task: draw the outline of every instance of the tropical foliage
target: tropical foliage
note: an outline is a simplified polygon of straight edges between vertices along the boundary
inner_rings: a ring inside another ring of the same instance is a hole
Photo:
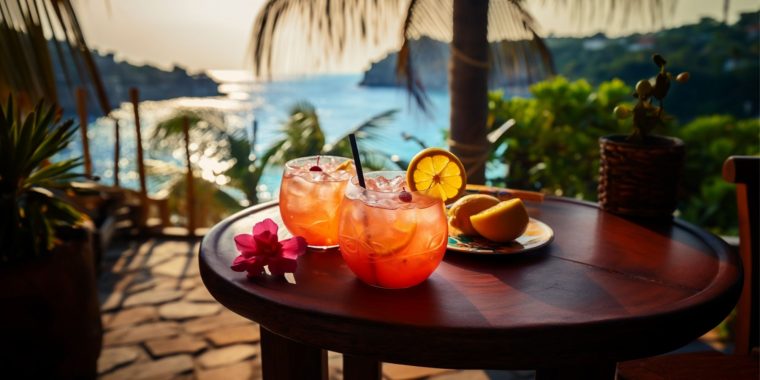
[[[103,114],[108,114],[111,109],[98,69],[94,62],[81,29],[73,6],[70,0],[42,0],[38,1],[0,1],[0,54],[3,58],[0,62],[0,97],[5,97],[12,92],[18,94],[17,98],[23,109],[44,99],[55,103],[58,95],[52,63],[55,59],[61,66],[70,90],[73,91],[75,85],[84,86],[91,85],[94,90]],[[48,47],[53,45],[55,56]],[[48,44],[48,38],[53,41],[52,45]],[[75,67],[67,67],[67,62]]]
[[[515,119],[516,123],[493,145],[493,151],[498,153],[491,158],[499,160],[508,166],[508,172],[504,178],[494,180],[496,184],[505,184],[510,187],[543,191],[552,194],[592,199],[596,198],[596,178],[598,174],[598,137],[629,130],[631,121],[618,121],[611,112],[617,104],[630,99],[631,88],[618,80],[603,83],[595,88],[584,80],[570,82],[562,76],[539,83],[530,88],[532,99],[520,98],[504,99],[502,93],[491,93],[489,107],[493,124],[498,125],[509,119]]]
[[[210,225],[220,220],[231,211],[241,208],[240,201],[225,191],[224,187],[232,187],[242,192],[247,200],[253,204],[258,201],[256,187],[264,168],[257,168],[251,155],[252,147],[247,133],[243,130],[234,130],[227,125],[223,114],[218,111],[199,109],[190,110],[180,109],[156,126],[151,141],[151,146],[155,152],[182,153],[177,148],[185,146],[183,124],[188,123],[194,191],[196,202],[193,206],[199,225]],[[168,198],[170,214],[177,216],[186,216],[189,209],[186,196],[188,187],[188,179],[183,165],[153,160],[148,175],[162,179],[162,187],[157,196]]]
[[[678,129],[678,135],[686,143],[687,153],[685,171],[683,176],[684,198],[681,217],[703,227],[708,228],[717,233],[736,235],[738,233],[737,222],[736,193],[735,186],[726,182],[721,175],[723,162],[731,155],[760,155],[760,118],[741,120],[729,115],[710,115],[697,118]]]
[[[494,184],[542,191],[546,193],[596,201],[597,191],[599,150],[598,138],[605,135],[630,131],[631,120],[617,120],[611,110],[619,103],[630,98],[632,89],[619,80],[603,82],[596,88],[584,80],[569,82],[563,76],[531,86],[532,98],[503,99],[501,93],[491,93],[490,114],[494,125],[499,125],[510,117],[517,121],[494,146],[492,158],[508,165],[506,177],[493,179]],[[680,217],[718,233],[735,234],[737,222],[734,187],[721,178],[721,165],[729,155],[760,155],[760,118],[738,120],[729,114],[700,117],[685,125],[679,127],[672,121],[659,133],[679,136],[687,145],[686,167],[683,177],[679,209]]]
[[[305,101],[294,105],[281,129],[281,138],[276,140],[259,155],[255,154],[247,130],[230,128],[220,112],[207,110],[180,110],[157,125],[152,138],[153,148],[159,151],[170,151],[184,145],[183,122],[189,125],[191,158],[194,163],[195,193],[197,198],[195,215],[206,216],[202,224],[208,225],[219,220],[230,211],[244,206],[259,203],[258,186],[263,174],[268,168],[280,165],[293,158],[314,155],[333,155],[351,157],[351,152],[347,137],[352,132],[361,140],[377,139],[381,127],[391,121],[396,110],[386,111],[372,117],[356,126],[334,141],[327,143],[315,108]],[[159,193],[169,197],[170,211],[178,216],[184,213],[187,182],[182,170],[176,165],[163,163],[162,167],[154,167],[150,174],[164,177],[164,187]],[[369,148],[362,148],[362,163],[369,168],[378,169],[394,165],[387,154]],[[241,202],[231,195],[231,189],[244,195],[245,199]]]
[[[46,107],[40,102],[29,115],[23,116],[13,97],[9,97],[5,107],[0,106],[0,241],[4,243],[0,254],[0,263],[25,257],[41,255],[53,249],[57,241],[58,229],[76,224],[81,218],[81,214],[55,194],[68,187],[70,181],[84,176],[72,171],[82,164],[81,157],[52,163],[50,159],[68,145],[77,129],[71,120],[58,124],[55,107]]]
[[[271,158],[272,163],[283,164],[289,160],[305,156],[320,155],[331,155],[347,157],[352,156],[348,135],[354,133],[359,140],[374,140],[380,137],[381,128],[392,120],[398,110],[388,110],[373,116],[354,127],[331,142],[327,142],[315,108],[307,102],[301,102],[294,105],[290,110],[288,119],[281,128],[281,138],[275,140],[263,156]],[[389,156],[385,153],[371,148],[365,145],[360,152],[363,165],[371,169],[380,169],[393,165]]]

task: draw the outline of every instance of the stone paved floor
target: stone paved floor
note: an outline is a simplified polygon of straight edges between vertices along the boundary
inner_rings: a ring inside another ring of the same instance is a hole
[[[261,378],[259,335],[258,325],[229,311],[214,300],[203,285],[198,273],[197,256],[199,240],[150,238],[143,241],[114,241],[105,255],[99,285],[104,331],[104,347],[98,364],[100,379],[221,379],[228,380]],[[504,380],[533,379],[533,372],[475,371],[458,371],[383,364],[384,379],[483,380],[493,379]],[[341,379],[341,355],[330,352],[329,357],[330,379]]]
[[[187,240],[163,238],[152,238],[142,241],[114,241],[104,256],[99,284],[104,332],[104,347],[98,364],[100,379],[220,379],[229,380],[261,378],[259,335],[258,325],[224,308],[207,292],[199,276],[197,261],[199,240]],[[485,371],[475,370],[459,371],[405,366],[385,363],[383,367],[383,378],[389,380],[414,379],[449,380],[526,380],[534,378],[534,371]],[[330,352],[329,357],[330,379],[342,379],[340,354]],[[704,343],[696,342],[680,350],[687,351],[703,350],[708,347]]]

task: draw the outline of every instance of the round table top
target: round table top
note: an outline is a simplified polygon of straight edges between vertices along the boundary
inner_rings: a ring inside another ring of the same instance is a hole
[[[430,278],[418,286],[402,290],[386,290],[365,285],[350,272],[337,250],[310,250],[301,257],[294,276],[264,276],[248,280],[245,274],[229,269],[237,253],[233,238],[238,233],[250,233],[253,225],[267,217],[276,220],[285,234],[276,202],[259,205],[233,215],[215,226],[202,241],[200,256],[201,275],[209,291],[226,307],[255,321],[275,333],[309,345],[389,362],[452,368],[536,368],[551,365],[581,365],[601,360],[618,361],[659,354],[684,345],[718,324],[731,311],[739,295],[742,274],[739,258],[718,238],[678,219],[654,224],[642,223],[604,212],[594,204],[562,198],[548,198],[543,203],[526,203],[530,216],[546,223],[555,231],[554,242],[539,250],[517,255],[492,256],[472,255],[450,251]]]

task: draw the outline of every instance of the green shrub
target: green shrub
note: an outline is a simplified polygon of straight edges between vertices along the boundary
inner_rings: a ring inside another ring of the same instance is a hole
[[[700,116],[681,128],[679,135],[685,142],[687,149],[687,155],[682,182],[683,190],[681,217],[715,232],[725,234],[737,234],[737,220],[735,186],[722,180],[722,165],[726,158],[732,155],[756,155],[760,153],[760,119],[736,120],[733,116],[725,115]]]
[[[530,90],[533,97],[529,99],[520,98],[504,99],[502,93],[491,93],[489,107],[493,124],[497,126],[514,117],[517,123],[494,144],[494,159],[503,162],[508,168],[504,178],[493,179],[494,184],[517,188],[538,190],[553,194],[596,200],[596,179],[598,175],[598,137],[614,133],[625,133],[630,130],[630,121],[620,121],[613,116],[612,111],[615,106],[630,99],[632,89],[619,80],[604,82],[595,89],[584,80],[569,82],[562,76],[532,86]]]
[[[631,129],[630,120],[617,120],[611,112],[618,103],[629,100],[632,89],[619,80],[605,82],[594,88],[582,79],[571,83],[562,76],[531,86],[532,98],[503,99],[503,93],[495,92],[490,94],[489,108],[492,125],[498,126],[513,117],[517,123],[494,144],[492,159],[506,164],[508,169],[504,177],[490,179],[493,185],[541,191],[545,193],[595,201],[597,194],[599,155],[598,138],[610,134],[626,134]],[[729,155],[755,155],[760,153],[760,119],[737,120],[732,116],[719,115],[700,117],[681,127],[671,123],[658,133],[679,137],[686,143],[687,157],[683,178],[679,214],[681,218],[718,233],[735,235],[737,228],[735,190],[733,185],[725,182],[721,176],[722,163]]]

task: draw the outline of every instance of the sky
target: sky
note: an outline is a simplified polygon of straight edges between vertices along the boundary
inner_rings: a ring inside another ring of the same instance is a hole
[[[137,64],[150,64],[166,69],[178,65],[196,73],[210,69],[223,70],[242,70],[250,67],[247,56],[252,26],[256,14],[265,0],[74,0],[85,36],[89,44],[100,52],[111,52],[116,54],[117,59]],[[598,22],[581,24],[568,15],[567,11],[551,5],[551,1],[528,0],[528,7],[541,26],[543,36],[581,36],[603,31],[609,36],[651,31],[654,27],[633,21],[624,29],[607,27]],[[664,28],[697,22],[701,17],[708,16],[718,19],[723,17],[723,0],[678,0],[674,11],[670,18],[664,21]],[[731,0],[729,22],[736,21],[740,12],[760,10],[760,0]],[[358,71],[364,69],[368,62],[355,62],[347,71]]]

